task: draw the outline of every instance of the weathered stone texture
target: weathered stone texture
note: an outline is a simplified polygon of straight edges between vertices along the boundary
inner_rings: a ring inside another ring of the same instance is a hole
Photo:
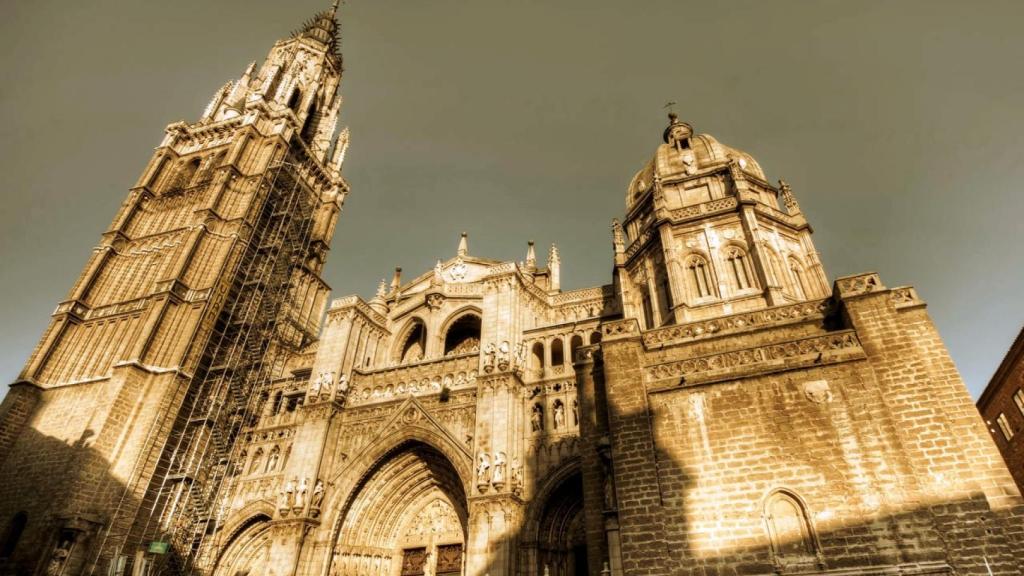
[[[783,574],[1020,574],[1024,569],[1024,504],[921,301],[912,288],[887,289],[875,273],[839,278],[831,288],[790,185],[769,183],[755,159],[672,117],[660,147],[628,185],[625,217],[612,228],[614,274],[608,285],[563,292],[556,246],[540,265],[532,241],[522,263],[473,256],[464,233],[453,256],[414,278],[392,277],[368,302],[354,295],[330,301],[320,274],[348,187],[340,172],[349,141],[346,130],[332,143],[341,102],[335,13],[320,13],[216,94],[198,123],[173,123],[0,408],[0,574],[212,574],[230,576],[683,574],[728,576]]]

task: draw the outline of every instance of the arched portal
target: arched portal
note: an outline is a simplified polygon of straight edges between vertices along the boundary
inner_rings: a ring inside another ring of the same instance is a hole
[[[585,576],[589,574],[586,545],[583,505],[583,481],[577,466],[554,476],[555,482],[541,489],[536,502],[532,505],[525,533],[521,570],[523,574],[534,576],[548,574],[552,576]]]
[[[214,572],[214,576],[256,576],[266,573],[270,562],[270,517],[266,514],[257,514],[242,523],[232,530],[233,534],[217,562]]]
[[[468,514],[466,495],[459,475],[452,463],[438,450],[422,442],[410,441],[399,446],[384,457],[364,476],[346,505],[340,523],[331,561],[330,575],[391,576],[417,576],[427,574],[439,576],[455,576],[463,573]]]

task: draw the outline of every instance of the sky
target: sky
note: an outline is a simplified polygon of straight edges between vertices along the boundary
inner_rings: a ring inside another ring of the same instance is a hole
[[[373,0],[348,0],[340,9],[345,63],[343,121],[352,133],[344,174],[352,186],[324,274],[335,295],[372,295],[379,280],[401,265],[409,278],[454,255],[460,231],[468,231],[470,254],[506,260],[524,259],[527,240],[536,240],[541,257],[554,242],[561,251],[563,289],[608,283],[611,272],[610,220],[623,212],[626,184],[659,145],[668,100],[692,126],[756,157],[771,180],[786,178],[815,230],[814,239],[830,278],[876,270],[887,286],[914,285],[925,300],[972,394],[977,398],[1024,322],[1023,194],[1024,146],[1023,1],[847,1]],[[197,119],[214,92],[329,1],[210,0],[57,2],[50,0],[4,0],[0,7],[0,201],[0,379],[13,381],[113,216],[171,122]]]

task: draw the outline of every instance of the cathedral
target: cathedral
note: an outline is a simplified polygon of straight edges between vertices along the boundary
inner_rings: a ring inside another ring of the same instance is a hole
[[[383,280],[372,298],[330,297],[321,273],[350,188],[342,173],[350,136],[338,127],[343,72],[336,7],[313,17],[217,92],[198,120],[171,124],[0,406],[0,574],[60,576],[260,576],[893,575],[1018,575],[1024,573],[1024,502],[915,289],[885,286],[874,272],[828,280],[794,191],[785,182],[771,183],[756,160],[673,116],[625,190],[625,205],[609,231],[609,284],[563,291],[558,250],[528,246],[520,263],[475,254],[469,237],[452,235],[452,251],[429,270]]]

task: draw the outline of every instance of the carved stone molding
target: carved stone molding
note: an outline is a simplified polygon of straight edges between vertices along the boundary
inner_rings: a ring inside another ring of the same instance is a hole
[[[878,274],[871,271],[870,273],[848,276],[836,279],[834,289],[834,294],[840,298],[848,298],[885,290]]]
[[[645,346],[649,348],[661,346],[680,344],[696,340],[704,339],[798,321],[823,319],[832,307],[832,299],[824,299],[783,306],[684,324],[670,326],[646,332],[642,336]]]
[[[687,359],[649,367],[644,370],[645,380],[650,383],[671,379],[682,379],[678,385],[690,385],[727,378],[744,377],[777,370],[828,364],[864,357],[863,350],[854,331],[848,330],[830,334]]]

